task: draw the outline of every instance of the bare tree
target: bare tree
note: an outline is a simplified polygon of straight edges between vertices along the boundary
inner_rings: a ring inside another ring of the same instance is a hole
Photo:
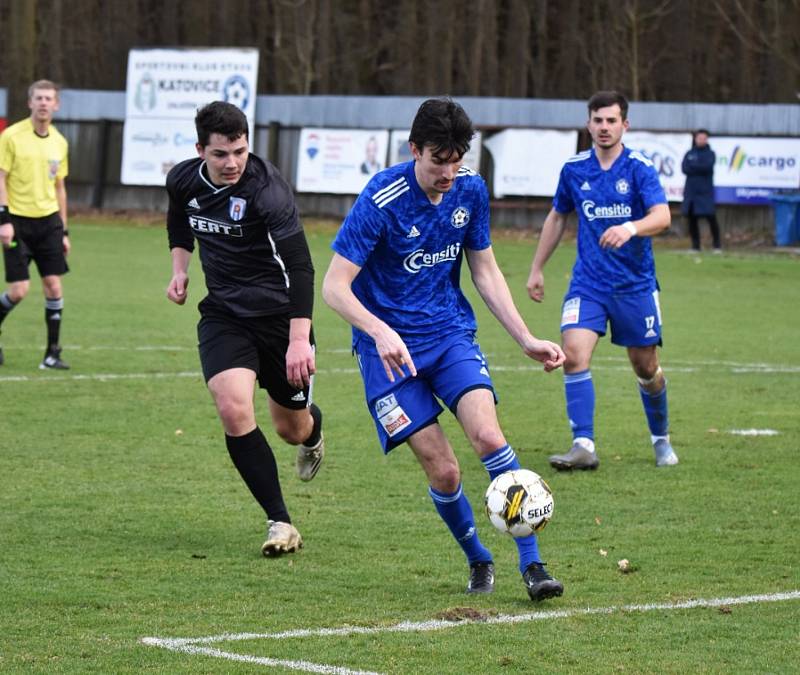
[[[663,21],[671,14],[673,3],[669,0],[663,0],[656,4],[639,0],[625,0],[621,10],[625,21],[627,61],[629,66],[630,84],[628,90],[634,100],[642,100],[642,81],[650,76],[666,51],[666,47],[658,38]]]
[[[431,95],[436,94],[563,98],[584,98],[598,88],[619,88],[635,100],[795,101],[800,83],[800,0],[608,0],[436,0],[397,0],[392,4],[368,0],[195,0],[179,3],[159,0],[0,0],[0,22],[4,29],[4,54],[0,67],[0,85],[9,88],[11,118],[26,114],[25,87],[38,76],[56,79],[73,88],[123,89],[130,47],[256,46],[260,51],[258,93]]]
[[[10,120],[15,121],[27,115],[27,88],[36,76],[36,55],[35,51],[36,39],[36,22],[37,0],[30,0],[26,2],[17,2],[11,3],[8,29],[5,35],[7,43],[4,49],[3,60],[8,80],[8,116]]]
[[[740,0],[729,0],[724,3],[719,0],[714,0],[714,5],[727,26],[745,48],[757,54],[774,56],[785,64],[795,73],[800,73],[800,31],[797,20],[800,9],[800,0],[769,0],[746,5]],[[764,21],[760,21],[758,15],[762,13]]]

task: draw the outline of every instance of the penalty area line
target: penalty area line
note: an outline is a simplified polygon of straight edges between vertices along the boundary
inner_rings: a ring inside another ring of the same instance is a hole
[[[383,627],[367,626],[347,626],[311,629],[298,629],[272,633],[231,633],[195,638],[172,638],[144,637],[139,640],[142,644],[188,654],[203,655],[273,667],[279,667],[306,672],[340,675],[378,675],[373,671],[352,670],[343,667],[298,660],[287,660],[228,652],[207,646],[215,643],[251,640],[280,640],[310,637],[345,637],[353,635],[368,635],[391,633],[427,632],[474,624],[511,624],[585,616],[640,612],[685,610],[700,608],[711,608],[750,604],[800,600],[800,590],[777,593],[689,600],[667,603],[634,604],[615,606],[538,611],[517,615],[504,615],[490,616],[480,619],[448,620],[433,620],[418,622],[403,622]]]

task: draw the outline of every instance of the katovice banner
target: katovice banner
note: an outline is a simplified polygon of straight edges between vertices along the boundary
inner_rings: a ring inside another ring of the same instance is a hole
[[[132,49],[129,53],[126,94],[126,116],[124,124],[121,175],[121,183],[128,185],[164,185],[166,174],[177,162],[196,156],[194,119],[197,109],[210,102],[218,100],[227,101],[239,107],[249,119],[251,141],[254,130],[258,61],[258,49],[162,49]]]

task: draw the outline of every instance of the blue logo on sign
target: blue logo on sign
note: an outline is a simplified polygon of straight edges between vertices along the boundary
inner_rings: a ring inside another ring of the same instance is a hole
[[[239,109],[244,110],[248,104],[250,95],[250,88],[246,79],[240,75],[233,75],[224,82],[222,90],[223,101],[236,105]]]
[[[306,146],[306,152],[309,158],[313,160],[319,151],[319,135],[312,133],[307,137]]]

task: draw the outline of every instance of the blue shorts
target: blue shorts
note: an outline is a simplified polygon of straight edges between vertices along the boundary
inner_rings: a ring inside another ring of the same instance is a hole
[[[662,344],[662,320],[659,302],[659,289],[643,294],[611,294],[603,295],[581,286],[570,287],[565,297],[562,307],[561,332],[577,327],[592,330],[602,337],[606,332],[606,326],[610,322],[612,343],[626,347],[641,347]]]
[[[460,397],[473,389],[484,388],[494,391],[486,360],[473,335],[460,333],[446,339],[430,348],[411,352],[418,376],[399,378],[395,372],[395,383],[390,382],[380,358],[373,349],[357,351],[358,362],[365,388],[365,398],[375,424],[384,453],[403,443],[415,432],[435,422],[443,410],[439,399],[455,414]]]

